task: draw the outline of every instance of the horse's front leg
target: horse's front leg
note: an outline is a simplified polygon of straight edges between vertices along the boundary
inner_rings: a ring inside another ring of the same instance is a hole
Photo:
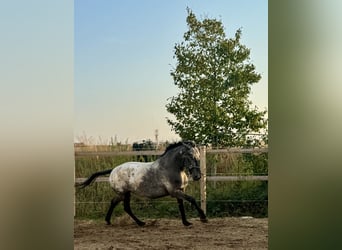
[[[208,221],[205,214],[201,208],[198,205],[193,197],[186,194],[182,191],[180,190],[176,190],[170,194],[173,197],[177,198],[182,217],[183,224],[185,225],[187,224],[183,222],[186,221],[185,217],[184,206],[183,208],[183,203],[180,204],[179,200],[186,200],[192,204],[197,210],[199,214],[200,218],[201,221],[204,222],[208,222]]]
[[[180,199],[177,198],[178,203],[179,205],[179,209],[181,214],[182,222],[185,226],[188,226],[192,224],[193,223],[188,222],[186,219],[185,212],[184,208],[183,201],[184,200]]]

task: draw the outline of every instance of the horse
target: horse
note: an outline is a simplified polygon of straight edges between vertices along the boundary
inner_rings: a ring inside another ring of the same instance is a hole
[[[204,212],[198,205],[192,196],[185,194],[185,189],[188,183],[188,178],[186,171],[189,173],[194,181],[198,181],[201,177],[201,173],[199,165],[200,152],[194,143],[190,141],[181,141],[169,145],[164,152],[156,161],[150,162],[126,162],[114,168],[94,173],[87,179],[84,182],[76,184],[79,188],[83,188],[91,184],[98,176],[110,174],[109,179],[110,186],[116,194],[111,201],[108,211],[105,217],[106,224],[111,225],[111,217],[114,209],[122,200],[124,204],[124,211],[140,226],[144,226],[146,223],[138,219],[133,213],[130,207],[130,201],[131,193],[147,198],[154,199],[169,196],[176,198],[177,200],[182,222],[184,226],[188,226],[192,224],[186,218],[183,202],[185,200],[191,203],[196,209],[199,215],[201,223],[208,221]]]

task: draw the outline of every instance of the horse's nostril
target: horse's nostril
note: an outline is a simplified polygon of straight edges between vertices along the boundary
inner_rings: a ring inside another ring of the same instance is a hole
[[[198,180],[202,178],[201,177],[200,175],[196,175],[194,179],[194,180]]]

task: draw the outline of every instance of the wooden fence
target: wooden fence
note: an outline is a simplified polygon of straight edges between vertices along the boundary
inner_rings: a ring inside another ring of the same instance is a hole
[[[205,146],[200,146],[200,165],[202,176],[200,180],[201,203],[201,207],[206,214],[206,181],[254,181],[256,180],[261,181],[268,181],[268,176],[250,176],[246,175],[230,176],[206,176],[206,155],[209,154],[235,153],[264,153],[268,152],[268,148],[261,148],[243,149],[239,148],[217,149],[209,149],[207,150]],[[151,155],[160,155],[165,152],[156,150],[154,151],[87,151],[75,151],[75,159],[83,157],[106,156],[119,156],[126,155],[130,156]],[[99,177],[94,181],[99,182],[107,182],[109,177]],[[75,178],[75,183],[83,182],[87,178]],[[74,197],[74,204],[76,203],[76,197]],[[76,210],[74,205],[74,216]]]

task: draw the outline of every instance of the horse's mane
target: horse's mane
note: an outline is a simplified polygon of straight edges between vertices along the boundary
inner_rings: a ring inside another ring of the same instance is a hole
[[[185,144],[191,146],[191,147],[195,147],[195,143],[191,141],[178,141],[180,142],[176,142],[168,145],[164,152],[161,156],[163,156],[169,151],[177,147]]]

